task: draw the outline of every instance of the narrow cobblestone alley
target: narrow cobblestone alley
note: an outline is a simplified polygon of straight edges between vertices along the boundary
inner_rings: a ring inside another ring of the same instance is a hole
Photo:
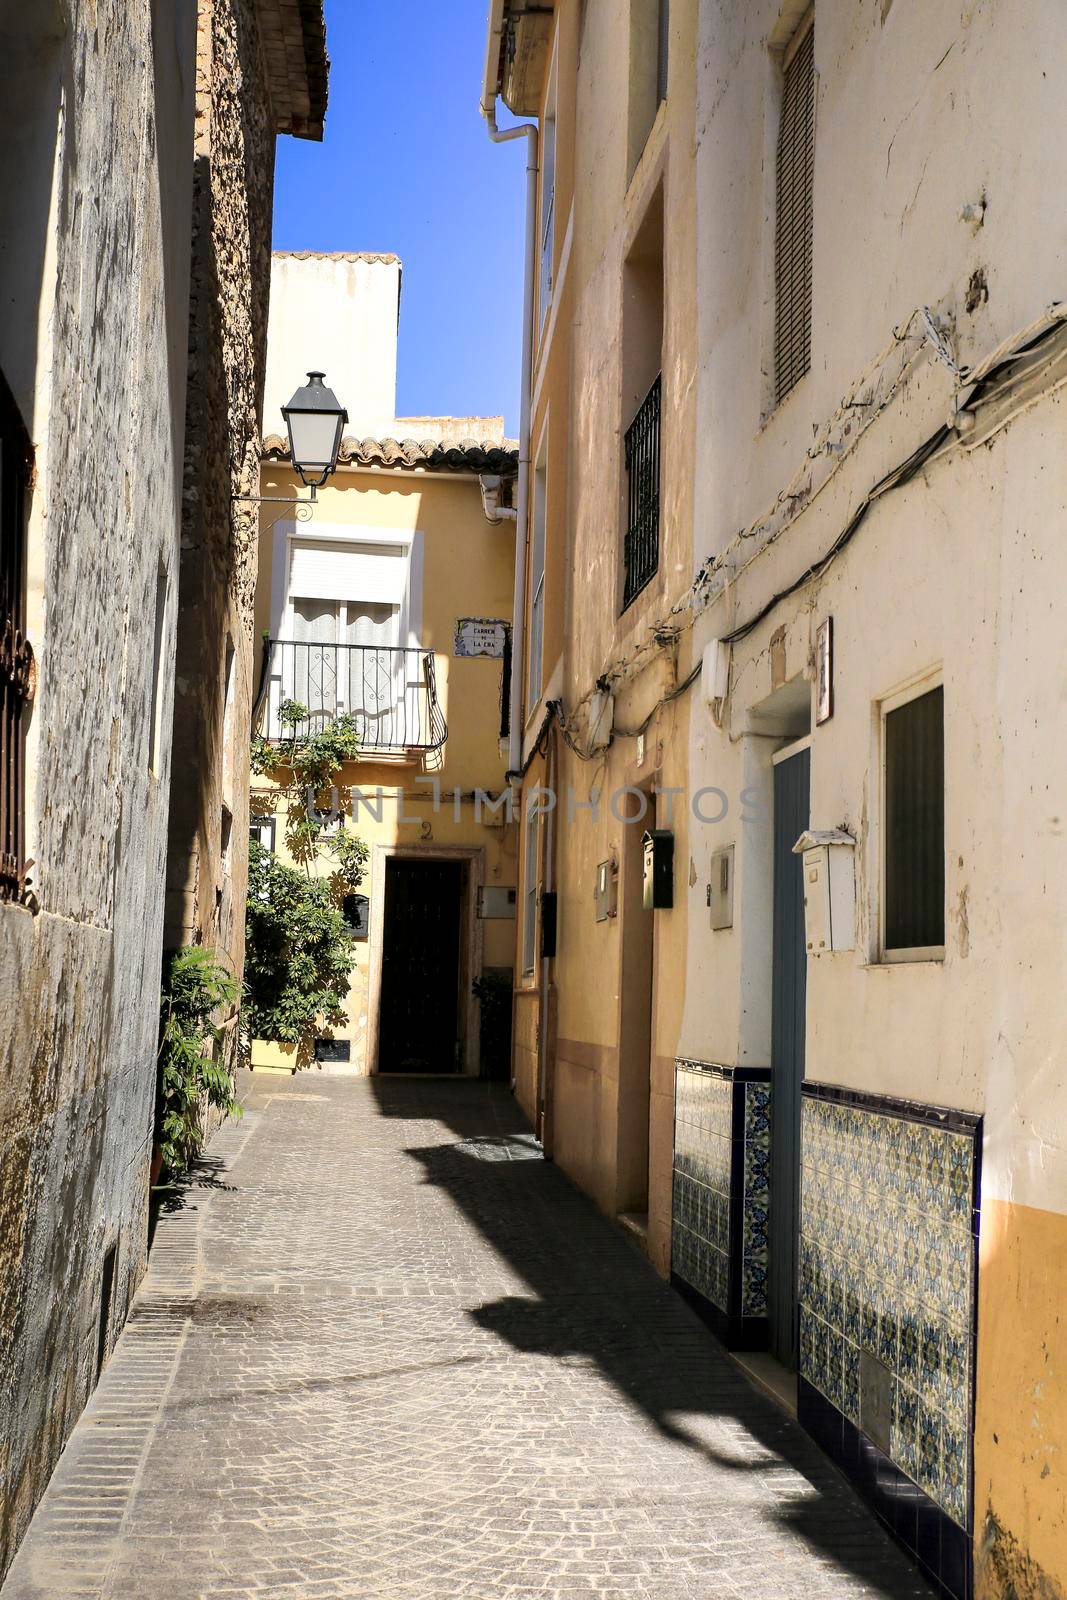
[[[327,1600],[451,1600],[455,1597],[685,1597],[914,1596],[929,1592],[823,1457],[787,1418],[746,1383],[678,1297],[538,1152],[505,1090],[478,1084],[326,1078],[245,1080],[246,1117],[219,1133],[183,1209],[161,1216],[148,1275],[123,1336],[72,1438],[3,1589],[3,1600],[314,1596]]]

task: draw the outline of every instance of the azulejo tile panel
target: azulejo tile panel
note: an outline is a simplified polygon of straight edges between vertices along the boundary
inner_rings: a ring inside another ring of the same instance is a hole
[[[744,1094],[743,1140],[742,1271],[741,1289],[743,1316],[765,1316],[767,1312],[768,1239],[770,1206],[770,1083],[747,1081],[737,1087]]]
[[[672,1270],[725,1314],[729,1309],[730,1224],[733,1159],[733,1085],[730,1080],[705,1070],[700,1064],[676,1063],[672,1249]]]
[[[977,1220],[976,1173],[980,1152],[979,1119],[805,1084],[801,1118],[801,1234],[799,1250],[800,1370],[805,1379],[888,1452],[890,1459],[961,1527],[970,1527]],[[888,1400],[886,1438],[876,1399]]]
[[[762,1319],[767,1316],[767,1294],[770,1164],[770,1074],[758,1075],[756,1069],[735,1069],[679,1059],[676,1063],[672,1268],[675,1274],[708,1298],[727,1318]]]

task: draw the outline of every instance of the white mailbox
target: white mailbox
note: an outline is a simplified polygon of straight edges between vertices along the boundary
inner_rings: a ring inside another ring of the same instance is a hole
[[[842,829],[805,831],[792,848],[802,859],[806,950],[812,955],[854,950],[855,943],[855,840]]]

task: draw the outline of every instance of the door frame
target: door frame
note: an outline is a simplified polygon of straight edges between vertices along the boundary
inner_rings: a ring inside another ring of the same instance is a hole
[[[467,866],[461,893],[461,926],[459,975],[460,993],[457,1013],[463,1049],[463,1075],[477,1077],[480,1071],[480,1048],[477,1001],[472,992],[473,980],[481,975],[483,959],[483,929],[477,914],[480,890],[484,880],[484,846],[401,844],[373,844],[371,862],[367,1031],[367,1073],[378,1075],[378,1063],[387,863],[392,858],[427,861],[458,862]]]

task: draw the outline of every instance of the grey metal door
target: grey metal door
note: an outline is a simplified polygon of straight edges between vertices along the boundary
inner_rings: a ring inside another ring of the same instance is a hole
[[[793,854],[793,846],[809,824],[810,752],[805,748],[774,767],[774,852],[773,907],[771,1161],[770,1250],[769,1269],[771,1349],[774,1355],[792,1370],[796,1365],[796,1292],[800,1170],[800,1091],[804,1074],[806,965],[801,857]]]

